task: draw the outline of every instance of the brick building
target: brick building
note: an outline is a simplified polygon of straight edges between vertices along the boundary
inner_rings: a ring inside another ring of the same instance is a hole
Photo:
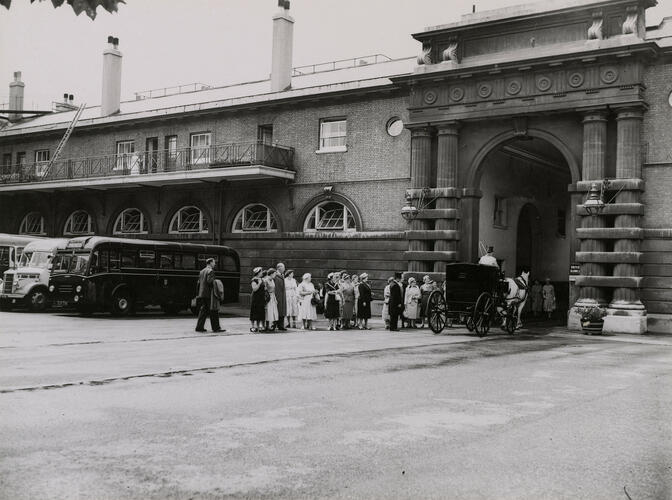
[[[440,272],[446,262],[476,260],[482,247],[491,244],[508,275],[525,266],[538,278],[552,278],[572,327],[576,326],[573,304],[602,304],[609,307],[605,330],[642,332],[669,329],[672,312],[672,203],[665,195],[672,186],[670,143],[672,51],[672,20],[646,28],[643,15],[654,0],[567,0],[464,15],[460,22],[429,28],[413,36],[423,45],[419,58],[390,60],[379,55],[306,68],[291,68],[292,18],[284,8],[273,19],[273,66],[270,80],[216,88],[200,86],[137,95],[135,101],[119,102],[122,53],[113,37],[103,54],[102,106],[86,107],[61,155],[51,162],[57,145],[77,111],[66,101],[56,113],[35,117],[12,114],[0,133],[1,178],[0,187],[0,231],[50,235],[118,234],[165,239],[195,239],[230,245],[240,251],[244,277],[252,266],[284,261],[291,267],[321,277],[330,270],[368,271],[378,292],[392,271]],[[597,216],[589,216],[583,205],[593,184],[599,189],[608,177],[602,197],[606,205]],[[19,76],[9,85],[14,110],[19,112],[24,88]],[[418,209],[409,222],[399,215],[404,205]]]

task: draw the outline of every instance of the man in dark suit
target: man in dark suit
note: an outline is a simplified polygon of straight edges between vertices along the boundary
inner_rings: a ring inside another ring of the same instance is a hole
[[[398,321],[403,311],[403,303],[402,288],[400,282],[401,277],[400,273],[395,273],[395,277],[390,286],[390,295],[388,307],[389,307],[390,323],[390,331],[399,331],[398,325]]]
[[[215,268],[216,264],[214,258],[210,258],[206,260],[206,265],[199,273],[198,287],[197,306],[199,309],[199,313],[195,332],[206,332],[205,327],[205,321],[209,316],[211,327],[214,333],[224,331],[220,328],[218,312],[218,308],[212,307],[213,301],[213,286],[215,279]]]
[[[278,319],[277,323],[279,331],[286,331],[285,322],[285,318],[287,311],[286,302],[285,275],[285,265],[282,263],[278,263],[276,267],[277,272],[274,277],[275,289],[275,294],[277,302],[278,315]]]

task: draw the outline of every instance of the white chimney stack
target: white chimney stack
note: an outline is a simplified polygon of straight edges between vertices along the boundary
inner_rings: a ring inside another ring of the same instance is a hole
[[[24,110],[24,91],[25,85],[21,80],[21,72],[18,71],[13,73],[14,79],[9,85],[9,109],[14,110]],[[17,113],[9,113],[8,117],[10,121],[20,120],[24,115]]]
[[[293,33],[294,20],[289,14],[290,3],[289,0],[278,0],[278,4],[280,8],[279,12],[273,17],[273,35],[272,58],[271,83],[271,92],[277,92],[286,90],[291,87],[292,67]]]
[[[103,66],[102,87],[101,110],[101,116],[107,116],[116,113],[120,111],[121,86],[121,76],[122,54],[118,49],[119,39],[111,36],[108,36],[108,46],[103,53]]]

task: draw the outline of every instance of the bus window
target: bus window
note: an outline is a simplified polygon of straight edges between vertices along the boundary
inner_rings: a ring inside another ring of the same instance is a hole
[[[190,270],[196,269],[196,256],[193,254],[182,254],[181,257],[181,269]]]
[[[173,267],[173,255],[171,254],[161,254],[160,257],[160,265],[161,269],[172,269]]]
[[[107,250],[102,250],[98,251],[94,251],[91,262],[90,269],[90,274],[95,274],[100,273],[107,272],[108,268],[108,257],[109,255]]]
[[[0,267],[4,268],[8,268],[10,263],[10,247],[0,247]]]
[[[138,253],[138,267],[145,268],[156,268],[156,256],[154,251],[150,250],[140,250]]]
[[[137,267],[136,263],[137,253],[135,250],[122,250],[121,257],[121,268],[133,268]]]
[[[110,250],[109,253],[109,270],[112,271],[119,271],[120,269],[120,258],[119,251],[117,250]]]
[[[218,264],[217,268],[220,270],[230,272],[236,272],[238,271],[235,259],[231,256],[227,255],[222,255],[220,259],[218,260]]]
[[[52,264],[52,273],[64,273],[68,271],[72,257],[72,254],[57,254],[54,258]]]

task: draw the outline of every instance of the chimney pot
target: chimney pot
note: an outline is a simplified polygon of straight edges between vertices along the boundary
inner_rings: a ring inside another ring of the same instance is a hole
[[[70,102],[74,101],[74,96],[73,94],[69,94],[68,98]]]
[[[13,73],[14,80],[15,82],[19,82],[21,81],[21,77],[22,75],[21,71],[17,71]]]
[[[115,48],[117,48],[119,44],[119,38],[117,37],[116,36],[113,40],[113,44]]]
[[[64,103],[65,102],[69,101],[68,100],[68,93],[64,93],[63,96]]]

